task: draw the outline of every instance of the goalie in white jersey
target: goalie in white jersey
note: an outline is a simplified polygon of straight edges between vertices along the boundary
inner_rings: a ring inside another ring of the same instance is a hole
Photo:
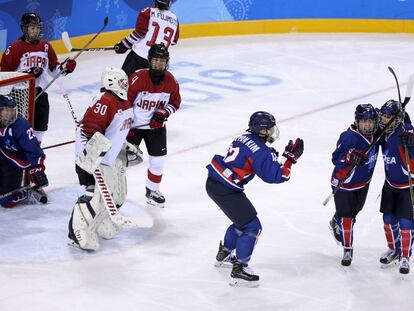
[[[167,71],[169,59],[169,52],[164,44],[154,44],[149,51],[148,58],[150,64],[150,68],[135,71],[129,78],[129,85],[128,98],[133,105],[134,113],[134,124],[128,136],[128,141],[138,147],[142,140],[144,140],[149,156],[149,165],[147,173],[146,190],[147,203],[155,206],[164,207],[165,199],[159,188],[163,174],[164,164],[167,152],[167,133],[165,122],[170,115],[176,112],[180,106],[181,100],[178,82],[171,73]]]
[[[155,0],[154,7],[148,7],[143,9],[139,14],[137,18],[135,28],[133,32],[114,46],[116,54],[122,54],[131,49],[131,51],[127,56],[122,67],[125,72],[129,76],[136,70],[149,67],[147,56],[150,48],[155,44],[163,43],[168,49],[170,45],[174,45],[178,42],[179,34],[179,22],[177,17],[169,8],[172,0]]]
[[[115,209],[122,205],[126,196],[126,187],[125,166],[123,154],[125,150],[129,148],[126,138],[133,122],[133,112],[131,104],[127,99],[128,83],[128,78],[122,70],[108,67],[102,74],[103,95],[97,97],[85,113],[76,134],[76,171],[78,175],[80,184],[86,187],[86,194],[80,197],[74,207],[69,224],[69,232],[68,237],[82,249],[89,250],[95,250],[99,248],[98,235],[107,239],[114,237],[123,227],[119,223],[115,222],[109,211],[113,208],[114,215],[118,211]],[[129,146],[137,152],[134,146]]]

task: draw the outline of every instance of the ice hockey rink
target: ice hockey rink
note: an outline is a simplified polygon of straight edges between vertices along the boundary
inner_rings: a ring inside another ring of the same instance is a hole
[[[138,217],[153,217],[155,226],[150,229],[126,229],[114,240],[101,242],[101,249],[95,253],[85,253],[67,245],[67,224],[74,203],[82,191],[74,171],[74,144],[46,150],[46,171],[51,185],[46,189],[50,198],[48,205],[32,205],[0,210],[0,310],[63,311],[92,310],[207,310],[406,310],[413,305],[414,272],[402,278],[396,266],[382,269],[378,259],[386,247],[379,207],[379,197],[384,178],[382,160],[378,160],[365,207],[358,217],[354,233],[354,260],[348,269],[341,267],[342,248],[336,245],[328,229],[328,222],[335,211],[332,200],[325,208],[321,202],[330,194],[331,156],[340,133],[353,122],[355,105],[368,102],[378,107],[391,98],[398,99],[395,82],[387,67],[392,66],[399,77],[403,97],[408,76],[414,72],[414,36],[408,35],[351,34],[284,34],[207,38],[182,40],[171,51],[171,70],[181,84],[182,106],[168,121],[168,156],[161,188],[167,200],[165,209],[145,207],[146,162],[127,171],[129,192],[122,214]],[[230,222],[208,197],[204,188],[207,172],[205,167],[215,153],[224,154],[232,139],[246,129],[249,116],[258,109],[275,114],[281,134],[273,147],[282,152],[289,139],[300,137],[305,141],[304,155],[293,168],[291,180],[284,184],[266,184],[257,177],[246,186],[246,193],[256,207],[263,229],[250,264],[261,279],[259,288],[235,288],[228,285],[230,270],[213,267],[219,242]],[[75,73],[58,80],[67,90],[77,116],[81,116],[99,89],[100,74],[106,66],[121,66],[125,56],[109,52],[84,53],[80,55]],[[73,140],[75,126],[68,108],[56,84],[50,88],[51,120],[42,146]],[[414,116],[414,103],[409,102],[406,110]]]

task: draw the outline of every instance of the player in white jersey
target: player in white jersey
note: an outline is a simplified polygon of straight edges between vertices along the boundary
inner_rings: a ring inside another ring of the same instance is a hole
[[[101,170],[113,201],[118,208],[122,205],[126,196],[126,188],[125,165],[122,160],[121,151],[126,148],[126,137],[133,122],[133,109],[127,98],[128,84],[128,78],[123,70],[107,67],[103,73],[101,79],[104,93],[96,98],[86,112],[77,130],[76,137],[76,171],[78,175],[80,184],[86,187],[86,194],[80,197],[74,207],[69,224],[69,232],[68,237],[82,249],[89,250],[96,250],[99,246],[97,235],[107,238],[112,238],[122,229],[112,222],[104,206],[104,202],[99,189],[95,189],[95,179],[96,169]],[[99,150],[102,144],[109,146],[109,150],[104,153]]]
[[[149,154],[149,165],[147,174],[146,191],[147,203],[151,205],[164,207],[165,199],[159,189],[163,173],[164,163],[167,152],[167,139],[166,128],[164,123],[170,115],[179,109],[181,101],[178,83],[172,74],[168,71],[169,52],[164,44],[154,44],[149,51],[148,57],[150,68],[135,71],[129,78],[130,87],[128,93],[128,98],[133,105],[134,113],[134,124],[128,136],[128,141],[137,146],[144,140]]]
[[[133,32],[114,46],[116,53],[121,54],[125,53],[129,49],[131,49],[124,62],[122,68],[129,77],[136,70],[149,67],[147,56],[150,48],[155,44],[164,43],[168,49],[170,45],[174,45],[178,42],[179,34],[179,22],[177,17],[173,12],[169,10],[171,0],[155,0],[154,7],[148,7],[143,9],[139,14],[137,18],[135,28]]]
[[[60,64],[52,46],[48,41],[41,39],[42,35],[42,22],[40,17],[35,13],[26,13],[22,16],[20,25],[23,33],[22,36],[8,47],[2,57],[0,65],[2,71],[15,71],[33,74],[36,80],[36,93],[40,94],[43,88],[47,85],[48,81],[46,72],[48,71],[54,74],[61,72],[65,75],[72,72],[76,66],[76,61],[68,58]],[[48,129],[49,111],[49,107],[48,94],[44,92],[36,99],[34,111],[34,124],[32,124],[36,138],[41,141],[45,131]]]

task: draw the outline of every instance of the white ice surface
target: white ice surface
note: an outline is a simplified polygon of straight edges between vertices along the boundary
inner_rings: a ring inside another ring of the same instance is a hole
[[[129,191],[124,213],[135,216],[154,217],[155,224],[153,229],[122,232],[114,241],[103,241],[101,250],[95,254],[83,253],[67,246],[66,230],[72,206],[81,191],[74,170],[73,144],[47,150],[47,172],[51,186],[47,188],[51,204],[24,206],[11,210],[0,210],[0,311],[153,310],[354,310],[406,310],[414,304],[414,282],[411,274],[402,279],[395,267],[380,269],[378,259],[386,247],[378,198],[384,178],[382,161],[378,162],[365,207],[358,217],[354,234],[354,259],[351,267],[345,270],[339,265],[343,250],[335,244],[328,230],[328,223],[334,211],[333,201],[326,208],[321,204],[330,191],[329,181],[332,168],[330,157],[340,133],[346,129],[353,120],[354,109],[357,104],[369,102],[378,106],[397,94],[393,78],[386,68],[391,65],[398,74],[404,97],[406,79],[414,70],[414,37],[410,35],[344,34],[299,35],[291,34],[226,37],[183,40],[171,50],[171,70],[182,83],[182,108],[168,120],[168,156],[161,188],[167,199],[166,209],[146,208],[144,199],[147,161],[127,171]],[[279,185],[266,184],[257,177],[246,186],[246,193],[256,207],[263,229],[251,261],[251,267],[261,276],[261,286],[255,289],[228,287],[229,270],[217,270],[213,265],[218,244],[230,222],[205,194],[206,165],[215,153],[224,154],[232,138],[246,129],[249,116],[258,109],[272,112],[277,118],[281,134],[274,147],[280,151],[291,138],[302,137],[305,142],[305,151],[298,164],[293,167],[291,182]],[[77,115],[81,116],[99,87],[100,74],[106,65],[121,66],[125,55],[116,55],[111,52],[95,52],[82,54],[78,59],[78,67],[72,75],[59,79],[67,89]],[[51,106],[50,129],[43,142],[45,146],[73,139],[74,125],[69,111],[56,85],[49,90]],[[413,103],[408,103],[407,110],[414,116]],[[232,81],[223,77],[235,74]]]

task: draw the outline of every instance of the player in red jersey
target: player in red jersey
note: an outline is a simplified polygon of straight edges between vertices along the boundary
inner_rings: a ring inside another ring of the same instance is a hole
[[[0,71],[15,71],[29,73],[33,74],[36,79],[36,94],[40,94],[48,82],[46,76],[46,71],[49,70],[53,75],[61,72],[65,75],[72,72],[76,66],[76,61],[68,58],[63,62],[59,63],[55,52],[50,43],[46,40],[41,39],[42,35],[42,22],[40,17],[35,13],[26,13],[22,16],[20,25],[23,35],[6,49],[2,57],[0,65]],[[40,142],[45,132],[48,128],[49,112],[49,107],[48,94],[44,92],[37,98],[35,103],[34,120],[33,128],[35,135]]]
[[[131,127],[133,120],[133,112],[131,104],[127,99],[128,83],[128,76],[120,69],[108,67],[102,74],[101,81],[103,94],[95,98],[82,119],[76,133],[76,170],[80,184],[86,187],[85,194],[80,197],[74,207],[69,224],[69,238],[82,249],[89,250],[95,250],[99,248],[98,235],[107,239],[113,237],[123,228],[112,222],[104,206],[103,198],[97,186],[95,187],[95,179],[93,174],[97,168],[101,170],[114,204],[119,208],[126,199],[126,187],[125,166],[123,154],[126,148],[126,137]],[[106,144],[110,147],[103,153],[99,147]]]
[[[148,53],[149,69],[143,69],[135,71],[129,78],[129,85],[128,98],[133,105],[134,113],[134,124],[127,138],[129,142],[137,146],[144,140],[149,154],[149,162],[148,175],[146,183],[146,191],[147,203],[151,205],[163,207],[165,202],[165,198],[159,190],[162,177],[165,159],[167,152],[167,136],[166,127],[164,123],[168,117],[179,109],[181,101],[178,83],[172,74],[168,71],[169,53],[167,47],[162,43],[153,45]]]
[[[179,34],[179,22],[177,17],[173,12],[169,10],[171,0],[155,0],[154,7],[148,7],[143,9],[139,14],[137,18],[135,28],[133,32],[114,46],[116,53],[121,54],[125,53],[129,48],[131,51],[127,56],[122,67],[125,72],[129,76],[136,70],[149,67],[147,57],[150,47],[155,44],[164,43],[168,49],[170,45],[174,45],[178,42]]]

